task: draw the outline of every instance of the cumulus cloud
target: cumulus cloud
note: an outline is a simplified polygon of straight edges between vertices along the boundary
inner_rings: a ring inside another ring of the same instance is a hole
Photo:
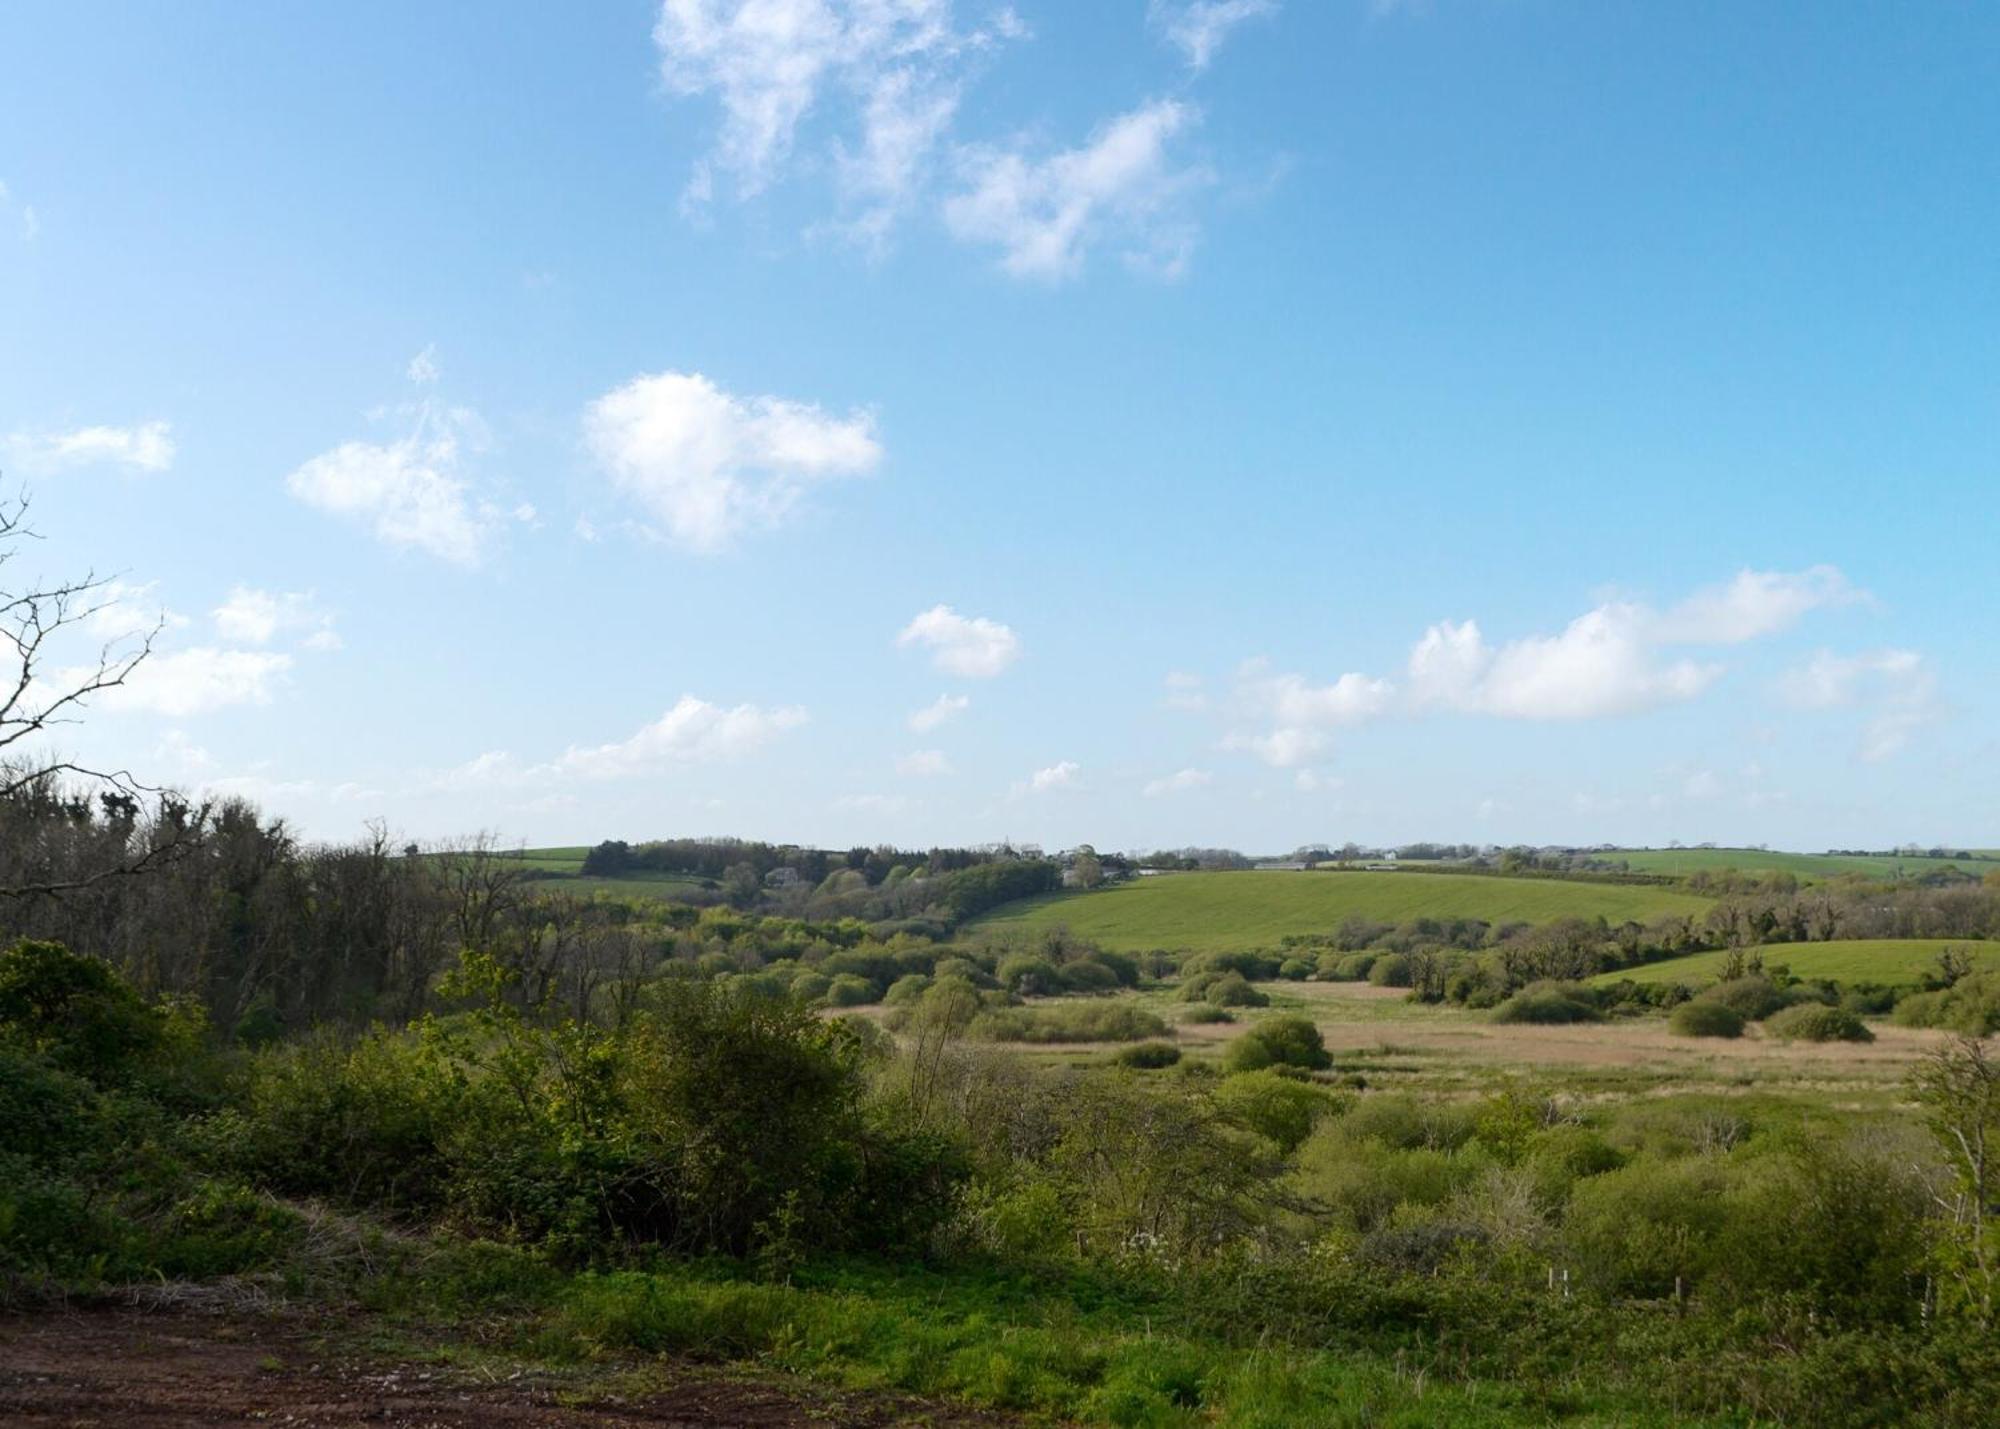
[[[1006,670],[1021,654],[1021,643],[1015,632],[1005,625],[984,617],[964,617],[942,603],[914,617],[896,638],[900,647],[921,646],[930,649],[934,665],[944,672],[970,678],[991,678]]]
[[[927,733],[940,727],[968,708],[971,702],[968,695],[941,694],[934,702],[909,714],[906,724],[915,733]]]
[[[502,512],[476,494],[466,470],[466,452],[483,441],[483,428],[474,412],[425,402],[410,410],[415,425],[404,437],[387,443],[351,441],[312,458],[286,476],[286,487],[295,498],[324,513],[366,525],[378,539],[393,547],[417,549],[457,565],[472,567],[484,558],[498,530]]]
[[[1687,660],[1664,660],[1657,655],[1646,612],[1636,606],[1611,603],[1579,616],[1557,635],[1524,637],[1496,647],[1488,646],[1476,622],[1442,622],[1429,628],[1411,652],[1408,669],[1411,694],[1418,704],[1510,718],[1541,720],[1584,719],[1635,713],[1697,697],[1721,676],[1722,666]]]
[[[858,411],[839,418],[813,404],[766,396],[739,397],[724,391],[702,374],[669,371],[636,378],[593,402],[584,415],[585,444],[617,488],[659,523],[666,538],[697,552],[723,549],[747,528],[771,525],[790,513],[812,484],[873,471],[883,455],[870,414]]]
[[[936,777],[952,773],[953,769],[946,755],[941,751],[932,749],[912,752],[899,758],[896,763],[897,772],[906,776],[919,777]]]
[[[922,188],[959,108],[963,89],[978,55],[1027,32],[1011,9],[1001,8],[985,26],[961,30],[951,0],[664,0],[654,30],[662,78],[669,91],[685,97],[713,97],[722,119],[713,147],[697,164],[683,193],[683,206],[699,208],[713,200],[717,173],[732,177],[738,197],[753,197],[780,178],[808,122],[816,118],[832,135],[828,146],[849,232],[877,245]]]
[[[1262,661],[1251,661],[1240,670],[1233,702],[1238,717],[1269,726],[1257,731],[1236,731],[1224,737],[1224,748],[1248,751],[1274,767],[1293,768],[1309,762],[1329,749],[1334,730],[1358,725],[1386,713],[1397,696],[1393,683],[1351,671],[1329,684],[1316,685],[1296,673],[1270,674]]]
[[[51,474],[78,467],[113,466],[136,472],[155,473],[171,469],[177,450],[169,422],[153,420],[133,426],[92,425],[64,431],[13,434],[6,443],[14,462],[24,471],[35,474]]]
[[[1035,158],[1023,147],[976,146],[963,150],[958,161],[963,187],[944,202],[946,228],[964,242],[999,248],[1001,267],[1014,276],[1060,282],[1081,272],[1088,250],[1101,243],[1114,245],[1133,269],[1169,278],[1183,273],[1195,242],[1195,229],[1187,211],[1187,198],[1210,179],[1204,168],[1175,160],[1172,146],[1199,121],[1197,110],[1177,100],[1154,100],[1105,122],[1082,145]]]
[[[1205,770],[1189,767],[1150,781],[1143,786],[1142,793],[1148,797],[1159,797],[1182,793],[1210,785],[1213,781],[1213,774]]]
[[[807,711],[796,706],[769,708],[744,703],[727,709],[690,695],[683,695],[662,717],[622,741],[593,747],[572,747],[553,763],[558,772],[591,779],[627,777],[655,773],[675,765],[723,761],[738,758],[767,744],[781,734],[807,722]]]
[[[1073,761],[1065,760],[1036,771],[1026,780],[1014,785],[1014,793],[1018,795],[1023,793],[1038,794],[1074,786],[1077,776],[1080,772],[1080,765]]]
[[[1274,14],[1278,8],[1276,0],[1187,0],[1186,4],[1171,0],[1152,0],[1148,12],[1149,23],[1169,43],[1181,51],[1190,69],[1198,71],[1206,68],[1231,31],[1246,21]]]
[[[1918,652],[1905,649],[1884,649],[1845,656],[1822,650],[1807,661],[1785,672],[1777,683],[1781,698],[1798,710],[1821,711],[1850,708],[1866,711],[1857,752],[1864,761],[1879,762],[1902,751],[1916,732],[1941,717],[1935,671]]]
[[[240,585],[232,587],[225,601],[212,612],[218,634],[226,640],[253,645],[267,645],[281,635],[299,635],[308,649],[339,649],[340,641],[331,615],[318,609],[312,592],[272,592]]]
[[[1307,765],[1331,746],[1333,731],[1390,714],[1441,710],[1521,720],[1581,720],[1630,715],[1696,699],[1725,673],[1722,664],[1678,653],[1676,647],[1721,647],[1741,644],[1789,630],[1811,611],[1868,600],[1833,566],[1816,566],[1800,572],[1743,571],[1727,583],[1701,590],[1663,612],[1634,602],[1606,602],[1577,617],[1560,631],[1490,644],[1476,621],[1443,620],[1427,628],[1408,653],[1403,686],[1354,672],[1321,687],[1298,675],[1271,675],[1255,661],[1240,674],[1233,709],[1239,727],[1224,738],[1224,747],[1249,751],[1279,768]]]

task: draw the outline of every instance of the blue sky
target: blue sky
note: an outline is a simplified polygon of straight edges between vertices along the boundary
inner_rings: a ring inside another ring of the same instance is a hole
[[[376,817],[418,838],[488,829],[530,844],[722,832],[825,843],[983,841],[1286,848],[1305,840],[1762,841],[1793,847],[1998,842],[1993,491],[2000,471],[2000,13],[1975,5],[1196,2],[976,5],[936,0],[679,0],[572,6],[67,4],[0,12],[0,460],[46,538],[8,570],[115,572],[132,619],[168,615],[151,668],[64,735],[65,747],[181,784],[249,794],[314,836],[347,837]]]

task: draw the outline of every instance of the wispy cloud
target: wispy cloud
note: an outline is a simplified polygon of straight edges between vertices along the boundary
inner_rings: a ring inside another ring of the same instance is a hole
[[[1078,275],[1091,248],[1108,243],[1136,270],[1158,277],[1175,278],[1184,271],[1197,235],[1186,201],[1212,178],[1204,167],[1176,159],[1173,145],[1198,123],[1198,111],[1179,100],[1150,101],[1101,125],[1082,145],[1034,157],[1027,144],[967,147],[958,157],[962,187],[943,204],[946,226],[961,241],[1000,249],[1002,269],[1017,276],[1057,282]]]
[[[1205,70],[1230,33],[1245,22],[1277,13],[1277,0],[1152,0],[1148,10],[1148,22],[1166,41],[1181,51],[1190,69]]]
[[[131,426],[95,425],[57,431],[13,433],[5,444],[15,464],[28,473],[51,474],[78,467],[110,466],[141,473],[161,473],[172,467],[177,449],[169,422],[154,420]]]
[[[935,701],[909,714],[906,722],[910,730],[917,733],[928,733],[940,727],[967,709],[971,702],[970,697],[963,695],[941,694]]]
[[[1857,709],[1865,712],[1857,756],[1867,762],[1880,762],[1902,751],[1917,731],[1943,717],[1935,671],[1920,653],[1906,649],[1884,649],[1843,656],[1823,649],[1807,661],[1784,672],[1778,682],[1779,695],[1794,708],[1806,711]]]

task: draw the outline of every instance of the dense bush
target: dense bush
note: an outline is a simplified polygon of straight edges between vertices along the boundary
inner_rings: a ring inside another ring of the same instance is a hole
[[[1167,1026],[1157,1015],[1125,1002],[1092,1002],[1028,1008],[995,1008],[982,1013],[972,1022],[969,1035],[980,1041],[1036,1043],[1131,1041],[1167,1035]]]
[[[1215,1090],[1215,1101],[1224,1114],[1271,1141],[1288,1154],[1304,1142],[1319,1119],[1336,1112],[1340,1106],[1334,1094],[1309,1082],[1269,1068],[1227,1077]]]
[[[1859,1017],[1845,1009],[1814,1003],[1804,1003],[1783,1010],[1765,1020],[1763,1026],[1770,1035],[1787,1040],[1873,1042],[1874,1034]]]
[[[1716,984],[1700,993],[1697,999],[1721,1005],[1728,1008],[1746,1021],[1761,1021],[1789,1005],[1795,1000],[1769,978],[1761,974],[1751,974]]]
[[[2000,972],[1981,972],[1962,977],[1949,987],[1907,995],[1895,1004],[1894,1016],[1899,1025],[1942,1028],[1974,1036],[1988,1036],[2000,1031]]]
[[[1310,1020],[1301,1016],[1276,1016],[1259,1021],[1233,1040],[1226,1049],[1223,1060],[1225,1069],[1231,1073],[1254,1072],[1277,1065],[1318,1071],[1331,1065],[1331,1057],[1325,1048],[1322,1035]]]
[[[1366,975],[1371,984],[1378,986],[1405,988],[1412,986],[1412,961],[1406,953],[1391,953],[1374,959]]]
[[[1180,1062],[1182,1057],[1181,1050],[1171,1042],[1159,1041],[1148,1041],[1124,1048],[1114,1054],[1113,1061],[1119,1065],[1144,1070],[1153,1070],[1172,1066]]]
[[[1179,994],[1184,1001],[1209,1004],[1221,1007],[1261,1007],[1269,1004],[1269,996],[1253,986],[1238,972],[1200,973],[1184,981]]]
[[[1695,1037],[1740,1038],[1746,1022],[1735,1010],[1722,1002],[1696,999],[1681,1004],[1674,1008],[1668,1018],[1669,1029],[1677,1035]]]
[[[1228,1009],[1209,1003],[1196,1003],[1181,1013],[1179,1020],[1184,1023],[1196,1025],[1233,1023],[1236,1019],[1235,1014]]]
[[[1493,1020],[1500,1023],[1549,1025],[1597,1021],[1602,1020],[1602,1014],[1590,989],[1578,984],[1544,982],[1532,984],[1522,989],[1495,1010]]]
[[[137,1062],[160,1049],[168,1033],[163,1012],[146,1004],[125,980],[104,960],[77,954],[54,942],[23,940],[0,952],[0,1034],[47,1056],[53,1063],[99,1081],[125,1076]]]

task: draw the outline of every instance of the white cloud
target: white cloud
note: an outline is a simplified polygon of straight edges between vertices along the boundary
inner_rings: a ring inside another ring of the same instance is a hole
[[[1042,793],[1073,786],[1080,771],[1080,764],[1066,760],[1034,772],[1025,783],[1015,785],[1015,792]]]
[[[7,444],[14,461],[26,472],[51,473],[76,467],[111,465],[134,471],[153,473],[170,469],[177,451],[169,422],[155,420],[128,427],[98,425],[57,432],[12,434]]]
[[[1143,786],[1142,793],[1149,797],[1159,797],[1181,793],[1211,785],[1214,776],[1208,771],[1190,767],[1181,769],[1172,774],[1151,780]]]
[[[0,182],[0,214],[18,209],[15,219],[15,227],[19,240],[24,243],[32,243],[40,234],[40,223],[36,210],[32,205],[16,203],[10,190],[4,182]]]
[[[1634,713],[1695,698],[1720,678],[1721,666],[1688,660],[1662,661],[1655,654],[1645,611],[1635,606],[1612,603],[1578,616],[1558,635],[1528,637],[1489,648],[1475,622],[1442,622],[1429,628],[1413,649],[1409,661],[1410,688],[1416,704],[1512,718],[1539,720],[1596,718]]]
[[[698,552],[722,549],[747,528],[772,524],[785,517],[812,483],[869,472],[882,456],[871,416],[863,411],[836,418],[816,405],[767,396],[737,397],[722,390],[700,373],[668,372],[638,377],[593,402],[584,417],[585,443],[619,490],[663,524],[667,538]]]
[[[1934,670],[1918,652],[1905,649],[1883,649],[1845,657],[1822,650],[1808,661],[1784,673],[1777,684],[1781,698],[1796,708],[1812,711],[1852,708],[1867,710],[1857,754],[1863,761],[1878,762],[1899,753],[1918,730],[1942,717]]]
[[[82,621],[82,629],[96,639],[107,642],[125,641],[161,630],[185,627],[187,619],[166,609],[156,595],[157,583],[134,585],[112,580],[94,592],[93,601]]]
[[[1251,661],[1240,670],[1233,703],[1240,718],[1270,726],[1260,731],[1236,731],[1224,737],[1223,748],[1249,751],[1276,768],[1293,768],[1311,761],[1329,748],[1333,730],[1358,725],[1389,711],[1396,694],[1393,683],[1354,672],[1345,673],[1331,684],[1315,686],[1298,674],[1267,675],[1262,661]]]
[[[1852,586],[1840,570],[1827,564],[1796,572],[1742,570],[1728,584],[1699,591],[1665,613],[1653,628],[1653,638],[1664,643],[1705,645],[1741,643],[1787,630],[1813,610],[1867,601],[1867,593]]]
[[[1000,674],[1021,655],[1021,641],[1009,627],[984,617],[963,617],[947,605],[940,604],[914,617],[896,638],[899,646],[923,645],[931,650],[934,665],[944,672],[970,678],[989,678]]]
[[[971,702],[969,696],[961,695],[941,694],[934,702],[910,714],[906,722],[912,732],[927,733],[938,728],[968,708]]]
[[[476,415],[465,409],[447,409],[427,401],[414,409],[415,425],[406,437],[384,444],[350,441],[311,459],[289,474],[285,484],[294,497],[322,512],[367,524],[377,538],[394,547],[413,547],[460,566],[475,566],[485,557],[501,513],[489,502],[477,498],[463,469],[465,448],[479,443],[483,430]]]
[[[1185,4],[1171,0],[1152,0],[1148,12],[1149,23],[1171,44],[1181,50],[1190,68],[1197,71],[1205,69],[1228,35],[1235,27],[1249,20],[1274,14],[1278,8],[1276,0],[1186,0]]]
[[[253,645],[266,645],[281,634],[299,634],[307,648],[322,650],[338,649],[341,642],[333,627],[333,616],[318,609],[311,592],[277,593],[240,585],[232,587],[226,600],[212,612],[218,634],[226,640]]]
[[[98,706],[109,711],[153,713],[178,719],[240,705],[269,703],[280,680],[292,667],[292,657],[283,653],[194,647],[150,655],[122,685],[105,690],[93,698]],[[55,682],[69,688],[89,671],[73,670],[60,672]]]
[[[1114,243],[1133,268],[1168,278],[1182,273],[1195,242],[1195,229],[1185,210],[1188,195],[1208,181],[1204,169],[1176,164],[1169,153],[1172,143],[1198,122],[1198,111],[1177,100],[1154,100],[1106,122],[1082,145],[1032,160],[1021,147],[968,147],[959,157],[965,188],[947,199],[942,210],[947,228],[962,241],[1001,248],[1001,267],[1014,276],[1057,281],[1080,273],[1088,250],[1102,241]]]
[[[440,370],[436,361],[435,344],[430,344],[412,358],[406,368],[406,376],[409,381],[420,386],[434,385],[440,377]]]
[[[749,703],[725,708],[685,694],[663,716],[623,741],[589,748],[572,747],[554,762],[556,772],[587,778],[619,778],[650,774],[675,765],[723,761],[738,758],[768,743],[782,733],[806,723],[807,711],[798,707],[763,708]]]
[[[957,113],[970,66],[979,54],[1027,32],[1011,9],[1001,9],[985,27],[960,31],[949,0],[664,0],[654,31],[664,83],[676,95],[715,97],[723,118],[714,146],[696,165],[683,195],[683,207],[700,208],[713,200],[717,172],[733,176],[738,197],[753,197],[781,177],[807,124],[816,118],[835,133],[828,150],[846,217],[839,226],[871,245],[879,245],[922,187]]]
[[[951,774],[953,770],[947,756],[940,750],[922,750],[912,752],[899,758],[896,763],[897,773],[913,777],[935,777]]]

